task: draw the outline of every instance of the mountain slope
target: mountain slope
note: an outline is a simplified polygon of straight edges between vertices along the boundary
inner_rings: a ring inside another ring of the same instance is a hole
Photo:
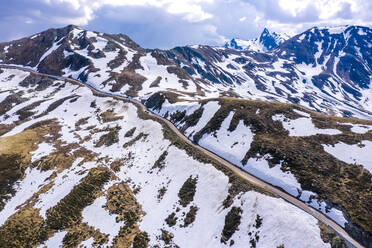
[[[339,245],[343,242],[331,231],[318,223],[316,219],[293,206],[240,179],[211,161],[204,158],[199,153],[176,142],[160,124],[150,119],[132,104],[107,97],[95,95],[85,87],[12,69],[2,69],[0,74],[2,106],[9,106],[0,113],[2,135],[0,139],[1,176],[12,179],[7,190],[1,193],[0,228],[0,244],[5,247],[14,246],[20,247],[28,245],[54,247],[61,244],[71,247],[81,246],[86,247],[108,247],[111,243],[115,247],[177,246],[182,247],[227,247],[233,244],[237,247],[249,244],[254,247],[280,246],[291,247],[301,243],[305,247],[330,247],[330,243]],[[17,239],[13,238],[12,233],[17,233]]]
[[[350,26],[335,28],[313,28],[287,40],[278,47],[266,53],[259,53],[252,51],[242,51],[220,47],[201,46],[193,47],[177,47],[167,51],[142,49],[125,35],[111,35],[86,31],[74,26],[68,26],[61,29],[51,29],[31,37],[7,43],[0,43],[0,62],[31,67],[42,72],[79,78],[106,90],[125,94],[133,97],[146,98],[153,93],[165,90],[181,93],[186,99],[212,98],[222,96],[231,96],[259,100],[266,100],[299,104],[316,111],[338,116],[342,116],[372,119],[372,101],[370,80],[372,74],[371,63],[372,30],[368,27]]]
[[[372,243],[371,226],[372,220],[369,211],[372,205],[370,192],[372,175],[371,156],[369,152],[372,148],[372,122],[353,119],[331,117],[315,113],[295,105],[256,101],[239,100],[232,98],[222,98],[199,101],[183,101],[165,93],[154,94],[145,104],[156,113],[169,119],[190,139],[261,179],[283,189],[290,194],[298,198],[307,204],[323,212],[345,229],[355,238],[362,241],[365,246],[369,247]]]
[[[372,119],[371,75],[372,75],[371,62],[372,30],[366,27],[352,26],[347,26],[340,28],[314,28],[291,38],[282,43],[278,48],[266,53],[259,53],[251,51],[241,51],[215,47],[201,46],[197,47],[177,47],[171,50],[162,52],[165,56],[177,63],[190,73],[196,79],[202,79],[212,84],[224,95],[236,96],[248,99],[265,100],[296,103],[319,112],[327,113],[333,115]]]
[[[0,43],[0,58],[2,63],[20,65],[28,67],[43,73],[48,73],[53,75],[68,76],[86,81],[108,91],[119,92],[132,96],[143,96],[150,92],[172,88],[176,90],[190,93],[194,92],[200,87],[188,74],[168,60],[158,56],[152,56],[151,52],[147,52],[136,44],[125,35],[109,35],[85,30],[71,25],[60,29],[51,29],[30,37],[7,43]]]

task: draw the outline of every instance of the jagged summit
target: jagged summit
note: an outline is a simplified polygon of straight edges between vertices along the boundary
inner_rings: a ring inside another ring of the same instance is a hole
[[[252,50],[258,52],[262,52],[269,51],[277,47],[286,40],[290,38],[288,35],[284,34],[279,34],[275,32],[271,32],[265,27],[259,37],[254,39],[246,40],[241,39],[237,38],[232,38],[231,41],[225,43],[224,47],[239,50]]]

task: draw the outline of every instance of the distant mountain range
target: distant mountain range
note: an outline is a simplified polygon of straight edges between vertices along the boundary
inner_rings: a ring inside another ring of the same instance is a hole
[[[169,50],[143,49],[127,36],[122,34],[112,35],[87,31],[75,26],[69,26],[61,29],[51,29],[33,36],[10,42],[0,43],[0,63],[15,64],[34,68],[39,71],[78,78],[95,84],[112,91],[140,97],[166,89],[172,89],[189,98],[191,93],[194,97],[202,98],[215,97],[227,95],[241,98],[296,103],[317,111],[334,115],[372,119],[372,98],[370,93],[372,69],[371,48],[372,32],[370,28],[358,26],[328,27],[315,27],[286,40],[265,30],[258,41],[267,48],[271,48],[269,52],[258,52],[253,50],[237,49],[201,45],[178,47]]]
[[[259,38],[257,38],[249,40],[244,40],[236,38],[231,39],[231,41],[225,43],[224,47],[227,48],[235,49],[240,50],[250,50],[258,52],[264,52],[269,51],[275,48],[276,48],[286,40],[290,38],[290,36],[286,34],[280,34],[273,32],[271,32],[266,28],[265,27]]]

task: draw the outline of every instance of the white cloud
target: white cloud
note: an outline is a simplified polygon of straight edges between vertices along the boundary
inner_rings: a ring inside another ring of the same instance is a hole
[[[278,32],[292,33],[292,34],[301,32],[314,26],[356,25],[363,25],[367,26],[372,24],[372,18],[371,14],[372,8],[372,1],[358,0],[252,0],[245,2],[255,8],[257,18],[253,22],[255,25],[263,27],[264,26]]]
[[[0,40],[6,41],[10,39],[19,38],[53,27],[57,27],[74,24],[93,30],[110,33],[125,33],[145,47],[153,47],[167,48],[178,45],[191,44],[222,44],[225,37],[229,39],[236,37],[243,39],[257,38],[265,26],[272,31],[292,34],[301,32],[314,26],[354,24],[352,25],[372,25],[372,0],[366,0],[31,0],[13,0],[3,6],[0,15]],[[15,28],[9,29],[10,26]]]
[[[291,15],[295,17],[302,12],[311,6],[315,7],[318,13],[319,19],[327,19],[331,18],[336,14],[344,8],[344,4],[349,4],[354,12],[359,11],[359,6],[361,5],[359,0],[279,0],[279,6],[284,10],[288,11]]]
[[[53,19],[57,22],[62,23],[70,22],[79,25],[87,25],[95,17],[94,13],[100,9],[107,6],[116,7],[132,6],[139,7],[152,7],[162,9],[167,13],[173,15],[178,15],[185,20],[189,22],[200,22],[210,18],[214,15],[203,10],[200,4],[212,4],[215,0],[176,0],[178,1],[170,0],[44,0],[47,4],[52,5],[56,4],[59,5],[64,5],[76,11],[79,15],[72,18],[70,17],[57,17]]]
[[[242,17],[238,20],[242,22],[246,20],[248,18],[244,16],[245,17]]]

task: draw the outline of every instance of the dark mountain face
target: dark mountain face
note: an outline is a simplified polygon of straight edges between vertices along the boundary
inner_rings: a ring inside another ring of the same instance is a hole
[[[370,85],[372,58],[371,50],[372,30],[366,27],[351,26],[349,27],[323,29],[313,28],[301,34],[296,36],[284,43],[276,53],[279,58],[286,59],[293,57],[293,61],[298,64],[304,63],[311,64],[313,68],[320,65],[323,67],[322,78],[316,77],[312,79],[319,88],[329,87],[334,90],[337,86],[328,79],[333,78],[338,81],[344,92],[351,95],[356,100],[362,100],[362,94],[360,90],[369,89]]]
[[[264,45],[267,49],[267,50],[271,50],[279,46],[278,42],[272,34],[265,28],[262,33],[259,39],[259,42]],[[274,34],[276,35],[275,32]]]
[[[88,56],[99,59],[105,56],[104,52],[108,52],[117,49],[121,50],[118,57],[125,58],[125,51],[120,47],[121,43],[135,50],[141,51],[142,49],[126,35],[109,35],[105,34],[102,36],[110,40],[103,48],[97,49],[94,44],[97,40],[97,34],[93,32],[87,31],[73,25],[71,25],[58,29],[50,29],[30,37],[25,38],[11,42],[4,43],[0,43],[0,50],[5,50],[8,52],[0,54],[3,63],[10,64],[22,65],[36,68],[39,72],[62,75],[62,70],[66,68],[77,71],[83,67],[88,66],[90,70],[94,69],[89,59],[80,53],[74,52],[78,50],[85,50]]]
[[[224,47],[227,48],[231,48],[239,50],[241,50],[244,48],[241,46],[239,46],[235,38],[232,38],[230,42],[225,44]]]

